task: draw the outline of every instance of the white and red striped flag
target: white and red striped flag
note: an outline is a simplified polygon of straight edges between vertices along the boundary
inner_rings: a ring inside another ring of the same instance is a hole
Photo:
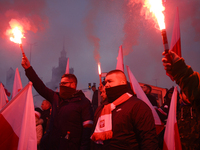
[[[13,86],[12,97],[13,99],[14,97],[15,96],[16,96],[19,91],[23,88],[22,85],[20,76],[18,68],[16,68],[14,80]]]
[[[177,100],[177,87],[175,87],[174,90],[171,101],[170,105],[169,114],[168,112],[168,117],[166,125],[166,127],[164,135],[163,150],[182,150],[180,139],[178,128],[176,117]]]
[[[126,65],[127,69],[128,75],[131,86],[133,90],[136,94],[138,98],[142,100],[149,106],[152,111],[153,116],[155,121],[156,129],[157,134],[158,134],[162,131],[164,127],[163,124],[160,119],[155,109],[149,100],[144,92],[136,79],[132,73],[129,67],[127,66]]]
[[[2,83],[0,83],[0,110],[5,106],[8,100],[5,90]]]
[[[181,57],[181,45],[180,32],[180,28],[179,15],[178,8],[177,6],[177,11],[176,13],[175,20],[174,24],[172,37],[171,41],[170,50],[174,51],[175,53]]]
[[[122,44],[119,48],[118,54],[117,61],[116,69],[119,70],[123,71],[124,73],[124,68],[123,57],[123,53]]]
[[[7,104],[0,112],[0,149],[5,150],[37,150],[37,146],[36,127],[35,119],[34,106],[32,92],[32,83],[30,82]]]
[[[69,59],[68,57],[67,62],[65,74],[69,74]]]

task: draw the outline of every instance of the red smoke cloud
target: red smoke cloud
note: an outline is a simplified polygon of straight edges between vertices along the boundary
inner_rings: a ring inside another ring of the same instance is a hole
[[[98,63],[100,60],[99,50],[100,46],[99,44],[100,40],[95,34],[95,27],[94,22],[98,12],[99,6],[100,1],[91,1],[90,6],[91,4],[92,9],[90,9],[84,21],[85,25],[86,23],[85,29],[87,37],[90,42],[94,47],[94,57],[96,62]]]
[[[124,17],[125,21],[123,30],[124,32],[124,37],[122,45],[123,46],[124,54],[124,55],[128,55],[129,53],[133,51],[133,46],[138,44],[138,43],[140,32],[141,26],[140,28],[141,20],[140,12],[141,8],[141,4],[137,2],[138,3],[131,1],[128,4],[127,1],[124,1],[123,9],[124,13]]]
[[[95,60],[98,62],[100,58],[99,53],[99,43],[100,39],[96,36],[95,35],[95,31],[96,29],[94,23],[97,18],[98,20],[98,13],[106,8],[106,12],[103,13],[110,13],[116,5],[114,4],[118,3],[120,7],[121,4],[121,9],[118,10],[123,14],[124,22],[124,28],[123,26],[124,35],[122,43],[118,45],[118,46],[122,44],[124,52],[124,55],[128,55],[129,53],[133,51],[133,46],[140,44],[139,42],[139,38],[141,31],[145,28],[149,29],[150,25],[153,29],[152,23],[156,25],[152,18],[145,19],[144,12],[142,14],[142,9],[144,2],[144,0],[123,0],[125,1],[117,0],[106,0],[96,1],[90,0],[92,1],[89,1],[90,8],[92,8],[88,13],[88,14],[85,20],[87,36],[89,40],[93,44],[95,48],[94,49]],[[194,28],[196,33],[194,41],[200,40],[200,16],[199,18],[200,10],[200,1],[196,0],[189,1],[187,0],[176,0],[178,1],[170,0],[166,0],[168,1],[164,2],[165,8],[165,17],[167,30],[172,30],[172,27],[174,23],[174,19],[176,10],[176,7],[179,7],[180,20],[180,24],[189,19],[191,20],[191,24]]]
[[[10,28],[9,22],[14,19],[18,21],[21,25],[23,25],[24,30],[28,30],[34,32],[34,33],[38,31],[38,30],[42,30],[45,29],[48,23],[48,20],[44,12],[43,11],[46,5],[45,0],[36,0],[38,1],[32,0],[26,0],[28,1],[20,0],[12,0],[14,1],[1,0],[0,3],[0,18],[1,22],[0,26],[1,34],[0,36],[3,37],[5,36],[6,30]]]

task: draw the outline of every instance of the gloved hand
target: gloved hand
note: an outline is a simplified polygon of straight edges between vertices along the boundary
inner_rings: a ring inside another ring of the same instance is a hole
[[[25,56],[27,55],[23,55],[21,64],[24,69],[28,69],[30,67],[30,63],[27,57]]]
[[[170,50],[169,49],[168,53],[163,52],[163,54],[161,55],[165,56],[165,57],[162,58],[163,65],[165,70],[168,71],[170,71],[172,69],[172,65],[179,60],[180,60],[180,58],[177,54]],[[167,58],[168,57],[171,59],[169,63],[169,60]],[[166,56],[167,54],[169,56],[166,57]]]

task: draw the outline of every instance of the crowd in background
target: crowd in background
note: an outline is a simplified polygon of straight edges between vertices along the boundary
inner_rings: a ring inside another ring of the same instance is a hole
[[[162,149],[166,122],[168,117],[174,87],[171,87],[166,93],[163,104],[161,106],[157,103],[157,99],[152,93],[152,87],[146,83],[141,87],[158,115],[164,126],[162,131],[156,134],[155,126],[153,116],[148,106],[143,102],[137,98],[137,94],[131,89],[130,83],[128,83],[123,72],[119,70],[110,71],[106,76],[106,80],[101,83],[98,89],[92,85],[93,95],[91,104],[81,91],[76,90],[77,80],[75,76],[71,74],[64,74],[61,79],[60,88],[60,92],[55,92],[47,88],[39,78],[31,66],[27,58],[23,56],[22,64],[30,81],[32,81],[35,89],[44,97],[46,97],[41,104],[41,108],[37,107],[35,109],[35,115],[37,139],[37,146],[38,150],[53,149],[110,149],[118,148],[119,149],[137,148],[135,149],[149,148]],[[195,150],[200,148],[200,118],[199,114],[200,100],[200,77],[199,73],[193,71],[191,67],[185,64],[184,59],[180,57],[173,52],[169,51],[168,54],[162,54],[165,55],[170,55],[171,58],[170,63],[165,56],[162,60],[164,68],[172,77],[175,82],[180,86],[180,90],[177,95],[177,121],[182,149],[193,149]],[[105,116],[103,115],[110,115],[113,121],[107,120],[99,120]],[[111,128],[111,133],[108,129],[101,131],[98,126],[102,127]],[[50,143],[55,147],[48,147]],[[118,115],[120,111],[124,115]],[[101,102],[99,104],[99,98],[101,98]]]

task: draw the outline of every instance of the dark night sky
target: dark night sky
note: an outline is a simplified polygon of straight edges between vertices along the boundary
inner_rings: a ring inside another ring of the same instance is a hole
[[[128,65],[138,81],[144,83],[165,88],[169,88],[175,84],[166,75],[161,61],[162,57],[163,47],[161,34],[159,30],[155,28],[152,19],[147,20],[140,14],[142,5],[142,1],[124,0],[103,0],[99,1],[91,0],[57,0],[27,0],[0,0],[0,21],[1,19],[0,29],[1,33],[0,46],[0,81],[5,84],[6,77],[6,73],[11,66],[15,70],[18,66],[21,76],[23,86],[27,85],[27,79],[24,74],[24,71],[21,65],[21,52],[19,47],[8,39],[5,33],[9,26],[10,19],[24,20],[29,23],[30,27],[26,29],[25,38],[23,41],[24,50],[29,59],[30,57],[30,44],[37,43],[32,47],[31,60],[31,64],[36,71],[38,75],[42,78],[45,83],[51,80],[51,69],[58,66],[58,59],[63,46],[63,41],[69,58],[70,66],[74,68],[74,73],[78,79],[78,89],[86,88],[89,82],[99,84],[97,65],[97,61],[101,61],[102,72],[107,72],[116,68],[119,46],[122,45],[124,49],[124,64]],[[176,11],[176,7],[179,7],[182,54],[187,64],[191,65],[194,70],[200,72],[199,61],[200,53],[199,49],[200,45],[200,0],[166,0],[166,25],[169,45],[170,45]]]

